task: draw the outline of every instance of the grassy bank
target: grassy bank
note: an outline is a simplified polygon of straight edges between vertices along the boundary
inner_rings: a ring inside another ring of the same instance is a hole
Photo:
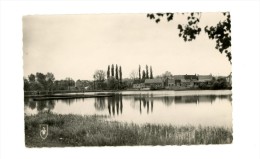
[[[25,143],[27,147],[52,147],[75,146],[110,146],[133,145],[182,145],[205,144],[228,144],[232,142],[232,130],[230,129],[219,127],[204,127],[182,126],[181,127],[173,126],[149,124],[141,125],[111,121],[107,121],[105,116],[90,116],[68,115],[61,115],[42,113],[34,116],[25,116]],[[49,128],[49,136],[44,140],[42,140],[39,134],[39,124],[48,124]]]

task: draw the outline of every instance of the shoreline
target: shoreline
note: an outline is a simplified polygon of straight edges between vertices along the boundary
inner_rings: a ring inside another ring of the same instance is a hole
[[[92,116],[68,115],[61,115],[50,113],[40,113],[40,114],[29,116],[25,116],[25,143],[26,147],[62,147],[67,146],[71,147],[78,146],[129,146],[152,145],[183,145],[216,144],[231,144],[233,140],[233,135],[232,128],[219,127],[213,126],[174,126],[170,125],[148,124],[123,123],[115,121],[108,121],[106,116],[90,115]],[[39,124],[48,124],[49,130],[49,136],[44,140],[40,138],[39,131]]]
[[[62,92],[56,92],[49,94],[34,94],[28,95],[24,94],[24,97],[27,98],[39,98],[43,97],[51,99],[56,99],[59,97],[60,97],[59,99],[64,99],[81,98],[88,98],[97,97],[110,96],[112,95],[108,95],[102,94],[101,93],[107,92],[111,93],[124,92],[128,92],[126,91],[132,92],[155,91],[179,91],[177,92],[186,91],[204,91],[211,90],[213,89],[179,89],[175,90],[171,89],[167,89],[149,90],[143,90],[133,89],[130,89],[126,90],[102,90],[84,91],[76,91],[66,92],[60,93]],[[83,93],[91,93],[93,92],[100,93],[100,94],[92,95],[87,95]],[[219,91],[224,90],[222,91],[228,90],[232,91],[232,89],[220,89],[218,90],[214,90],[215,91]],[[71,93],[78,93],[76,94],[69,94]],[[57,98],[55,98],[56,96]],[[40,98],[39,100],[41,100]]]

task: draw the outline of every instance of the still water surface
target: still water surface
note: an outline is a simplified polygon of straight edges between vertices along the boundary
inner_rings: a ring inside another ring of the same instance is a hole
[[[46,111],[60,114],[95,115],[93,114],[102,115],[106,115],[112,117],[108,120],[115,120],[125,122],[131,122],[139,124],[148,123],[179,125],[192,125],[196,126],[200,125],[205,126],[217,126],[232,127],[232,112],[231,91],[227,90],[220,90],[218,91],[133,91],[128,91],[113,93],[113,97],[108,97],[73,99],[34,101],[29,98],[25,98],[25,115],[31,115]],[[91,92],[85,94],[100,94]],[[108,93],[110,92],[102,92],[102,94]]]

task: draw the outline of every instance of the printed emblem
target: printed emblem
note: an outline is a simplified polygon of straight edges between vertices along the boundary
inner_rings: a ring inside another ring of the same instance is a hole
[[[40,135],[43,140],[47,138],[48,134],[48,125],[46,124],[41,124],[40,127]]]

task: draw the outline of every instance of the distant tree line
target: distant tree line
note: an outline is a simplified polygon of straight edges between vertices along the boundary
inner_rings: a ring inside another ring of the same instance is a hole
[[[31,74],[27,77],[29,78],[24,77],[24,91],[45,91],[64,90],[68,90],[72,89],[75,85],[75,81],[71,78],[68,77],[63,80],[55,80],[53,73],[48,72],[47,74],[43,74],[43,73],[38,72],[35,74]]]

